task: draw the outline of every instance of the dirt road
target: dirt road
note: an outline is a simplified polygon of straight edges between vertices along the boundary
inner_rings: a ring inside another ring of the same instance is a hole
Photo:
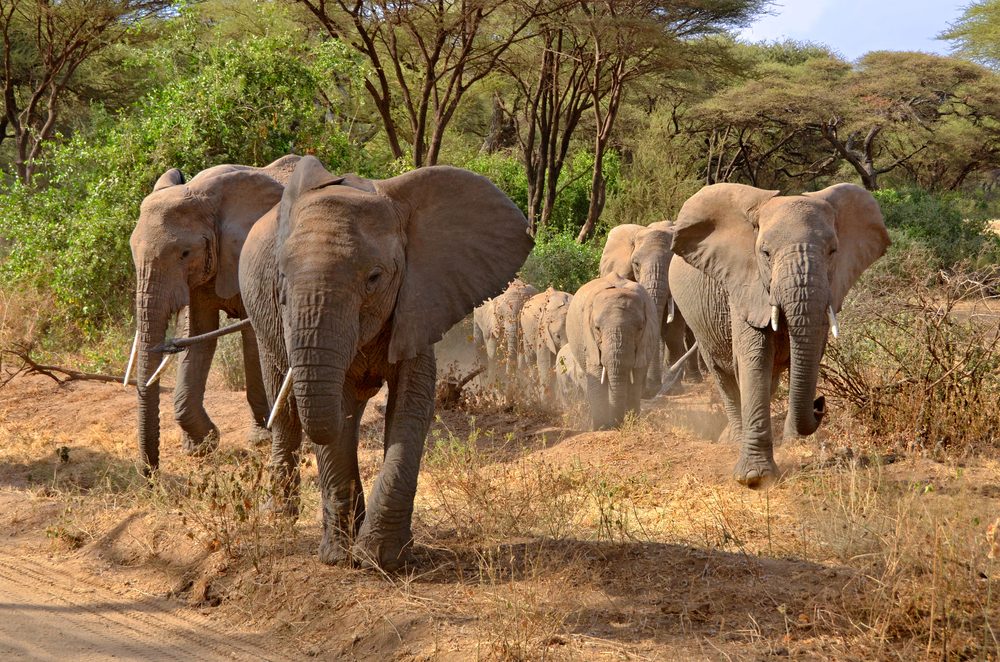
[[[269,653],[263,636],[226,632],[192,610],[179,608],[177,604],[163,598],[147,597],[136,600],[115,595],[77,576],[68,575],[65,566],[56,567],[44,561],[15,556],[0,543],[0,659],[49,661],[78,660],[287,660],[285,655]]]

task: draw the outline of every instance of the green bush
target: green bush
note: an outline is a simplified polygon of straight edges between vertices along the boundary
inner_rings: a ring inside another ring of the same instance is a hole
[[[522,278],[541,290],[551,286],[558,290],[574,293],[585,283],[597,277],[602,250],[603,242],[592,241],[582,244],[576,242],[574,235],[567,233],[549,233],[539,233],[536,239],[535,247],[525,263],[521,273]]]
[[[987,214],[984,210],[970,209],[957,195],[932,193],[918,188],[905,189],[885,189],[874,192],[894,242],[886,261],[892,265],[900,255],[921,251],[928,256],[929,262],[926,266],[929,271],[948,269],[961,262],[975,267],[1000,260],[1000,239],[987,229]]]
[[[334,123],[327,122],[323,109],[317,105],[325,68],[336,54],[327,48],[312,61],[300,46],[279,39],[255,38],[212,48],[199,55],[191,76],[174,81],[149,95],[130,113],[114,117],[95,109],[98,119],[90,129],[50,148],[44,167],[44,179],[31,188],[13,182],[0,191],[0,236],[6,240],[7,254],[0,268],[0,277],[8,284],[28,284],[53,293],[61,314],[87,330],[95,330],[103,320],[127,310],[132,296],[134,275],[128,240],[138,216],[139,205],[161,172],[178,166],[188,178],[204,168],[221,163],[264,165],[288,152],[315,153],[333,171],[369,172],[372,166],[363,151],[352,145]]]

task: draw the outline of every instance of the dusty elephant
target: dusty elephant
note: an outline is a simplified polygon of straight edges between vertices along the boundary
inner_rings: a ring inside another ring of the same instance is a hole
[[[524,216],[512,201],[482,176],[460,169],[440,166],[421,168],[384,181],[333,176],[313,156],[301,159],[277,207],[251,230],[240,263],[240,282],[246,307],[260,342],[265,384],[272,403],[272,471],[274,508],[297,514],[300,445],[304,431],[315,444],[322,502],[323,536],[318,555],[325,564],[354,560],[392,570],[403,563],[411,543],[411,519],[424,440],[433,416],[436,373],[433,343],[487,297],[499,293],[523,263],[533,245]],[[389,391],[385,420],[383,464],[365,503],[357,456],[360,423],[366,403],[386,381]]]
[[[785,425],[785,436],[813,434],[825,413],[825,398],[815,399],[819,366],[831,327],[836,337],[836,316],[846,295],[861,273],[884,253],[890,242],[877,202],[869,192],[853,184],[839,184],[814,193],[790,197],[740,184],[717,184],[703,188],[685,203],[677,219],[673,249],[680,258],[672,261],[669,276],[672,294],[699,342],[703,356],[720,387],[733,438],[742,445],[734,476],[742,483],[753,487],[778,474],[772,451],[770,400],[784,371],[789,370],[789,407]]]
[[[582,398],[586,385],[585,375],[580,369],[573,354],[572,348],[567,344],[561,348],[556,357],[555,364],[556,388],[557,396],[561,405],[566,407]]]
[[[556,356],[561,348],[566,344],[566,318],[573,295],[550,288],[544,292],[535,295],[524,304],[520,313],[520,334],[522,342],[520,366],[535,369],[538,382],[546,395],[554,393],[555,383],[555,374],[554,369]]]
[[[179,169],[168,170],[156,182],[152,193],[142,201],[139,219],[129,241],[137,275],[136,309],[137,331],[128,366],[134,364],[138,387],[138,443],[143,471],[155,470],[159,462],[159,384],[147,384],[164,355],[153,349],[164,340],[169,318],[186,307],[186,335],[198,335],[218,328],[220,310],[237,319],[245,316],[238,283],[238,263],[244,240],[253,224],[280,199],[284,182],[300,157],[288,155],[263,168],[234,165],[222,165],[206,169],[186,183]],[[190,453],[204,453],[218,445],[219,432],[203,407],[205,385],[216,346],[214,340],[194,347],[180,358],[174,395],[174,416],[182,431],[184,449]],[[268,409],[260,374],[256,341],[251,329],[246,329],[242,337],[248,399],[253,419],[252,441],[269,437],[263,427]]]
[[[673,237],[673,227],[671,223],[661,221],[646,226],[627,224],[616,226],[609,232],[600,263],[600,276],[611,274],[642,284],[653,300],[661,320],[658,331],[661,342],[660,351],[665,347],[668,363],[673,364],[685,353],[687,326],[681,313],[677,311],[672,300],[668,279],[669,266],[673,255],[671,248]],[[661,390],[663,361],[659,356],[649,366],[643,397],[653,397]],[[685,374],[692,379],[700,379],[696,356],[685,364]]]
[[[658,359],[659,317],[652,299],[641,285],[612,274],[591,281],[580,288],[570,303],[566,325],[568,342],[578,367],[585,374],[587,399],[590,408],[592,429],[606,429],[620,425],[628,412],[638,413],[649,362]]]
[[[483,361],[493,369],[502,366],[507,373],[512,373],[517,365],[520,347],[520,333],[519,318],[522,308],[527,301],[538,293],[537,289],[519,279],[514,279],[503,293],[476,308],[473,314],[474,340]]]

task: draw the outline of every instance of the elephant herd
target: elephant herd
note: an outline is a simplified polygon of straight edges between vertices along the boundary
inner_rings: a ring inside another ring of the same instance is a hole
[[[184,312],[180,332],[191,337],[178,365],[173,407],[186,452],[200,455],[216,448],[220,434],[202,405],[222,312],[250,322],[241,326],[251,420],[250,443],[271,443],[271,510],[297,517],[301,444],[307,436],[316,453],[322,504],[321,560],[396,568],[405,561],[411,542],[411,521],[423,444],[433,417],[436,371],[434,343],[473,310],[475,337],[485,356],[507,375],[531,371],[543,393],[587,399],[594,428],[612,427],[671,382],[662,373],[663,354],[673,363],[696,344],[723,397],[733,439],[742,446],[735,477],[751,487],[778,473],[771,452],[769,403],[781,373],[790,367],[790,404],[785,433],[813,433],[824,411],[823,398],[814,401],[818,366],[830,327],[849,287],[889,244],[877,203],[863,188],[845,184],[797,197],[735,184],[708,185],[686,203],[674,224],[624,225],[610,231],[598,277],[572,295],[550,289],[541,293],[515,277],[534,245],[526,219],[514,203],[483,176],[448,166],[425,167],[383,181],[329,173],[315,157],[286,156],[263,168],[229,165],[211,167],[186,182],[178,169],[164,172],[143,204],[130,242],[137,275],[136,336],[126,373],[136,370],[140,462],[148,475],[159,466],[159,377],[172,354],[165,340],[171,317]],[[366,403],[387,383],[383,465],[365,499],[358,463],[359,426]],[[698,356],[682,368],[696,379]]]
[[[698,357],[684,358],[696,349],[718,387],[727,415],[731,440],[739,445],[740,455],[734,474],[738,481],[753,488],[778,475],[773,457],[770,402],[784,373],[789,372],[789,405],[783,436],[812,435],[825,413],[824,397],[816,398],[816,387],[828,333],[839,334],[836,318],[847,292],[864,270],[884,253],[890,242],[878,204],[870,193],[853,184],[839,184],[817,192],[792,197],[739,184],[717,184],[705,187],[684,203],[675,222],[617,226],[610,231],[600,263],[600,276],[582,286],[574,295],[550,289],[542,293],[518,280],[504,293],[475,310],[475,338],[488,361],[531,368],[544,396],[555,395],[564,403],[579,398],[588,404],[592,429],[615,427],[640,408],[640,400],[669,391],[683,370],[689,378],[698,379]],[[672,371],[664,376],[663,347]]]

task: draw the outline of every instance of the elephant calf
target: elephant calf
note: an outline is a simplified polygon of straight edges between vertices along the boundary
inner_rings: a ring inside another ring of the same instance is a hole
[[[519,364],[520,344],[519,316],[524,305],[532,297],[538,294],[537,289],[519,279],[515,279],[502,294],[486,302],[474,310],[474,340],[480,352],[481,359],[493,370],[502,365],[506,374],[511,375]]]
[[[579,370],[585,375],[587,399],[590,407],[592,429],[605,429],[619,426],[628,412],[638,413],[646,376],[650,363],[658,358],[659,316],[651,297],[641,285],[612,274],[589,282],[579,289],[569,306],[566,326],[568,341]]]
[[[555,388],[555,360],[558,353],[566,343],[566,318],[573,295],[550,288],[544,292],[535,295],[523,305],[520,315],[520,332],[522,343],[522,351],[519,364],[524,367],[537,369],[536,377],[544,395],[551,395]]]
[[[239,271],[245,304],[260,343],[262,368],[272,409],[272,472],[275,506],[297,513],[300,447],[304,431],[316,446],[324,535],[318,552],[323,563],[354,561],[393,570],[403,563],[412,541],[411,520],[424,441],[433,417],[436,371],[433,343],[489,296],[496,295],[514,276],[533,246],[526,220],[515,204],[484,177],[464,170],[444,166],[424,167],[384,181],[330,175],[313,156],[299,162],[278,205],[254,227],[247,239]],[[388,382],[383,464],[365,503],[357,455],[361,417],[367,402],[384,384]]]

